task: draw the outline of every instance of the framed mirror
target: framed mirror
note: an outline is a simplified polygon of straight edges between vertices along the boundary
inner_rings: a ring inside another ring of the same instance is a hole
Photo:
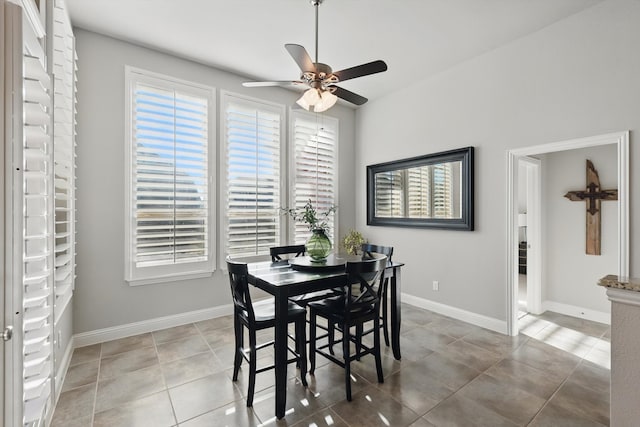
[[[473,182],[473,146],[465,148],[367,166],[367,224],[375,226],[393,226],[450,229],[470,231],[474,229]]]

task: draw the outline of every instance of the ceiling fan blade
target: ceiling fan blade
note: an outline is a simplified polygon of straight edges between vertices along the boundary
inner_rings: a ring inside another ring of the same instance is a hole
[[[356,66],[346,69],[341,70],[333,73],[334,76],[338,77],[340,82],[351,79],[364,76],[386,71],[387,70],[387,66],[385,62],[381,60],[377,60],[372,62]]]
[[[256,82],[244,82],[241,84],[245,87],[271,87],[275,86],[280,87],[299,86],[301,85],[306,87],[307,86],[304,82],[300,81],[258,81]]]
[[[368,101],[368,99],[362,96],[350,91],[340,87],[332,85],[328,87],[330,87],[334,95],[338,96],[338,97],[356,105],[362,105]]]
[[[286,49],[303,72],[316,72],[316,67],[308,53],[304,47],[300,45],[294,44],[285,44]]]

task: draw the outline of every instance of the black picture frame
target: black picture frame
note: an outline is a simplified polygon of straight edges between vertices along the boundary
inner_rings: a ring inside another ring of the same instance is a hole
[[[466,147],[458,149],[371,165],[367,165],[367,225],[379,226],[410,227],[474,231],[474,147]],[[377,173],[408,169],[423,166],[457,161],[461,161],[461,213],[460,218],[447,219],[441,218],[379,217],[375,216],[376,208],[375,177]]]

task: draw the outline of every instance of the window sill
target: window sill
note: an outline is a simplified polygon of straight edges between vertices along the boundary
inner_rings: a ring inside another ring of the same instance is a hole
[[[211,277],[214,273],[211,271],[206,271],[202,272],[186,273],[184,274],[168,275],[156,277],[139,279],[125,279],[129,286],[140,286],[144,285],[157,284],[180,281],[204,278]]]

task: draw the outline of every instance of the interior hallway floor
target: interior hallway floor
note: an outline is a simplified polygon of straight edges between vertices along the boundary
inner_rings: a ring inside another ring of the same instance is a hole
[[[274,371],[258,374],[253,408],[247,408],[244,399],[247,389],[247,364],[243,365],[238,383],[231,382],[234,337],[231,316],[224,317],[75,349],[52,422],[52,427],[225,426],[301,426],[314,427],[377,426],[412,427],[445,426],[609,426],[610,354],[610,327],[606,325],[552,313],[535,316],[527,314],[520,319],[520,336],[510,337],[425,310],[404,304],[402,308],[401,361],[393,359],[390,348],[384,347],[383,365],[385,381],[377,384],[373,357],[367,356],[353,365],[353,402],[345,401],[343,369],[319,356],[315,376],[308,376],[309,388],[302,387],[292,364],[287,389],[287,414],[281,421],[274,418]],[[263,349],[261,361],[271,361],[273,356]]]

